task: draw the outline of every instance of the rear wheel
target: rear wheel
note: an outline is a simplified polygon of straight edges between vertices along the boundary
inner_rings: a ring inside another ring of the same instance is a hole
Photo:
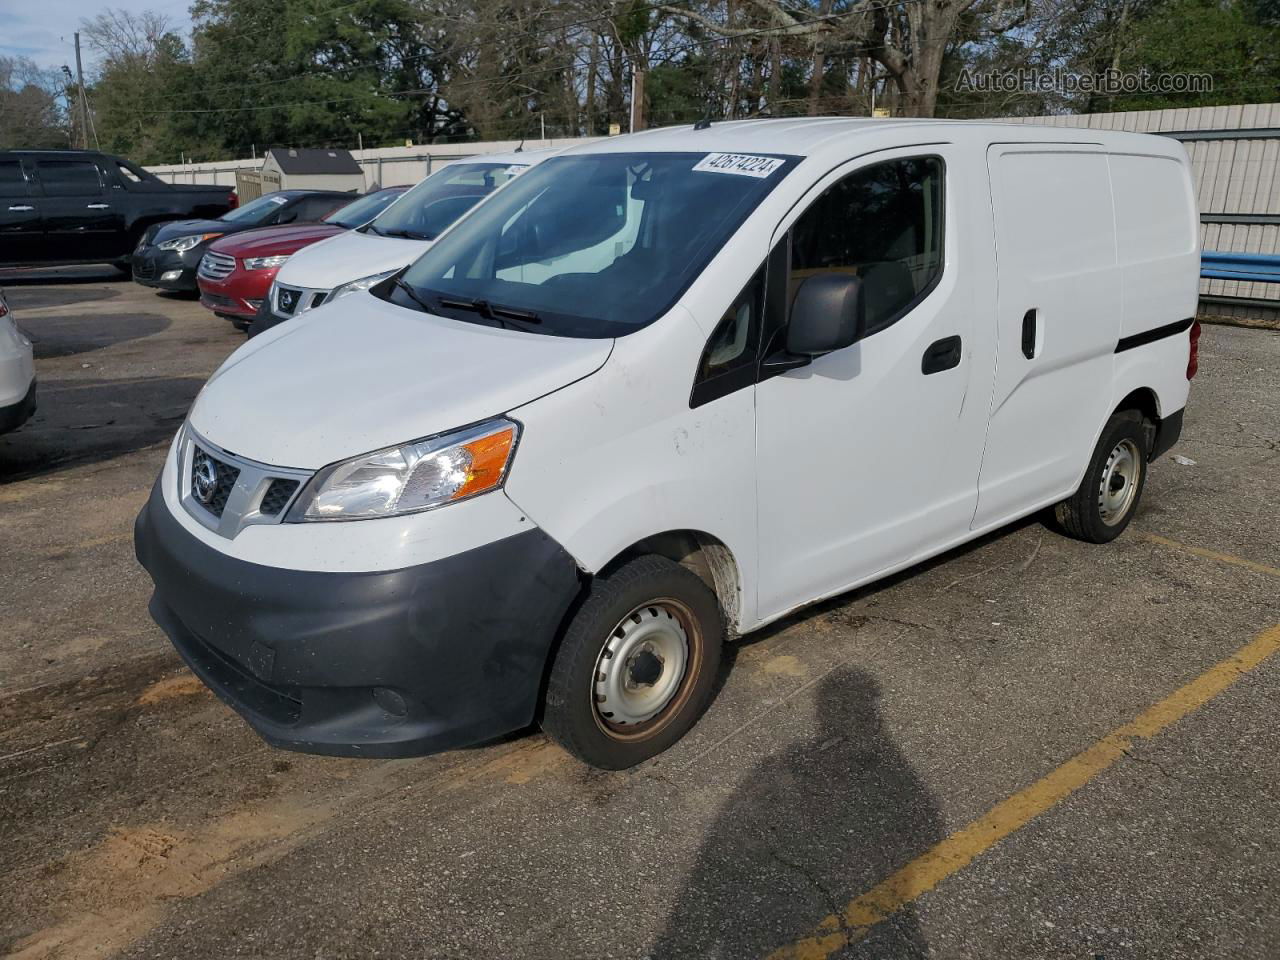
[[[568,751],[594,767],[623,770],[666,750],[689,730],[707,707],[721,660],[726,625],[716,595],[698,576],[673,561],[657,556],[643,556],[626,563],[611,574],[594,579],[587,596],[570,623],[551,667],[542,722],[543,729]]]
[[[1105,543],[1115,539],[1128,525],[1136,511],[1145,483],[1149,449],[1148,434],[1142,414],[1132,409],[1115,413],[1103,430],[1080,488],[1069,498],[1056,505],[1055,516],[1059,524],[1069,535],[1088,542]]]

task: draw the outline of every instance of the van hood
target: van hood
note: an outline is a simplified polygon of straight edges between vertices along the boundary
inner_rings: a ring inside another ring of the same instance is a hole
[[[594,373],[607,361],[613,340],[568,338],[494,328],[400,308],[362,291],[275,328],[241,346],[209,380],[193,405],[188,421],[199,434],[229,452],[270,465],[313,470],[350,457],[447,431],[504,413]]]
[[[329,289],[360,278],[398,269],[417,259],[431,246],[431,242],[379,236],[354,229],[313,245],[293,257],[281,269],[276,282],[288,285],[316,289]]]

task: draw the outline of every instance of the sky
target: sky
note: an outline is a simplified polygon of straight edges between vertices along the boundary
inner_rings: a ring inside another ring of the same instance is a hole
[[[29,57],[40,67],[58,69],[65,63],[74,71],[73,33],[79,28],[81,20],[91,18],[105,9],[104,4],[90,0],[0,0],[0,55]],[[189,30],[188,0],[108,0],[108,6],[137,13],[152,9],[171,18],[178,32],[184,34]],[[85,71],[91,72],[97,60],[91,50],[83,49]]]

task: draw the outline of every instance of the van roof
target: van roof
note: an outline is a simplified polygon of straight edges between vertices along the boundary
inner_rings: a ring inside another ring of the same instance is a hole
[[[1004,140],[1051,140],[1055,142],[1108,143],[1141,137],[1145,141],[1169,139],[1119,131],[1008,122],[910,118],[805,117],[801,118],[761,118],[731,121],[715,121],[700,131],[691,125],[658,128],[569,148],[565,153],[695,151],[751,152],[806,156],[817,152],[838,138],[912,128],[929,128],[928,136],[940,136],[949,139],[986,139],[989,143]]]

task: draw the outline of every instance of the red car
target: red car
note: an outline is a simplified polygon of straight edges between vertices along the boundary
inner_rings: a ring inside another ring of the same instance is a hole
[[[290,255],[305,247],[346,230],[361,226],[375,217],[410,187],[398,186],[379,190],[359,197],[331,213],[320,222],[269,227],[233,234],[214,242],[200,261],[197,276],[201,304],[240,329],[246,328],[257,312],[279,269]]]

